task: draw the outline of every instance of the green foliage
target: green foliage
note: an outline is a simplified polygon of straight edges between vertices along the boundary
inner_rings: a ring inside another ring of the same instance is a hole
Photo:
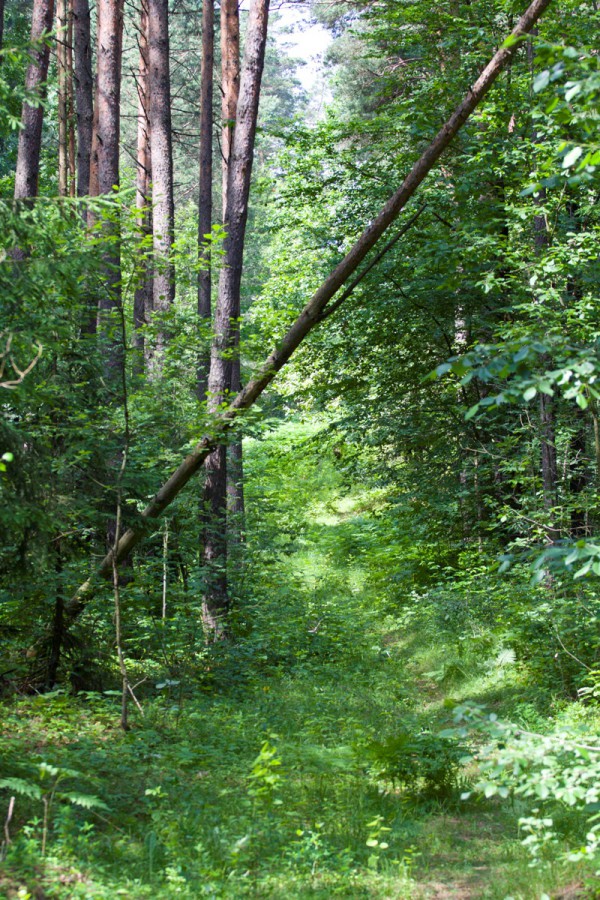
[[[320,895],[416,896],[434,880],[461,880],[456,860],[464,851],[463,840],[450,838],[456,827],[472,829],[473,859],[489,860],[494,882],[509,888],[522,881],[549,891],[556,875],[522,875],[527,863],[517,856],[516,815],[505,807],[500,832],[491,837],[480,826],[481,811],[462,808],[454,789],[467,778],[460,765],[465,739],[440,735],[452,713],[441,701],[447,691],[485,694],[493,684],[501,697],[513,689],[520,665],[505,659],[492,667],[506,645],[510,618],[523,600],[507,586],[503,592],[478,556],[462,560],[462,581],[454,570],[442,573],[416,596],[405,589],[413,582],[393,580],[394,565],[383,566],[382,542],[397,538],[394,504],[386,505],[382,489],[349,491],[332,451],[323,451],[323,424],[287,423],[247,444],[249,537],[242,594],[234,622],[236,641],[206,652],[186,643],[184,613],[170,616],[158,638],[138,608],[136,624],[145,640],[132,638],[136,677],[152,676],[136,690],[144,710],[129,734],[120,733],[114,692],[81,692],[77,698],[58,692],[6,703],[2,740],[7,776],[39,783],[14,763],[32,743],[52,771],[84,773],[58,784],[66,799],[56,803],[49,823],[45,863],[39,862],[39,800],[18,797],[6,863],[20,886],[47,884],[67,898],[72,883],[59,881],[65,869],[78,871],[81,896],[107,897],[121,890],[133,897],[195,896],[208,885],[215,896],[293,896]],[[425,673],[442,669],[453,654],[466,671],[463,680],[437,683]],[[72,793],[100,797],[109,809],[81,807],[66,798]],[[443,859],[444,874],[432,874],[428,861],[433,855]],[[511,638],[518,658],[531,635]],[[445,830],[444,846],[432,844],[437,828]],[[162,645],[168,650],[169,664],[154,659]],[[521,706],[533,699],[519,682]],[[567,846],[560,833],[557,854]],[[38,867],[27,871],[27,857]]]
[[[277,754],[277,749],[266,740],[252,766],[248,778],[249,782],[248,795],[258,801],[281,804],[281,801],[274,796],[284,780],[279,768],[282,764]]]
[[[101,585],[63,647],[57,690],[41,694],[63,604],[105,549],[107,525],[115,516],[117,471],[124,440],[124,397],[106,373],[107,340],[89,333],[89,318],[106,286],[105,255],[121,246],[123,309],[107,329],[125,348],[129,447],[123,480],[125,525],[142,509],[164,475],[211,424],[196,396],[196,364],[211,338],[196,316],[196,212],[186,185],[196,183],[195,118],[198,23],[194,10],[174,5],[172,37],[186,63],[174,68],[177,183],[177,304],[143,329],[152,350],[162,329],[171,336],[159,377],[141,379],[129,329],[133,293],[152,248],[140,245],[132,202],[133,171],[125,172],[123,190],[92,205],[98,229],[88,234],[77,203],[55,199],[54,100],[51,84],[38,202],[0,205],[0,318],[2,389],[0,619],[8,649],[3,664],[2,799],[16,798],[0,892],[65,897],[415,897],[444,885],[453,893],[469,884],[484,897],[540,897],[596,866],[598,755],[592,736],[596,725],[600,607],[591,575],[598,574],[598,367],[597,53],[586,45],[598,12],[568,3],[541,24],[539,39],[523,42],[510,67],[420,191],[428,206],[422,217],[311,338],[243,425],[246,504],[245,541],[229,554],[230,639],[206,648],[201,623],[206,574],[199,564],[199,489],[180,496],[133,557],[120,586],[126,661],[137,700],[129,734],[117,730],[117,672],[109,585]],[[334,25],[332,103],[314,124],[284,55],[271,46],[244,284],[243,381],[385,201],[513,22],[507,4],[362,2],[315,8]],[[7,96],[7,85],[23,82],[24,52],[9,49],[0,67],[2,197],[10,196],[21,95]],[[550,867],[531,874],[517,839],[518,820],[527,847]],[[216,277],[225,232],[216,225],[208,238]],[[540,459],[550,444],[557,460],[550,489]],[[13,3],[10,14],[14,47],[27,38]],[[472,780],[478,803],[461,804],[456,789]],[[123,108],[137,106],[134,80],[126,80]],[[463,715],[460,735],[446,731],[455,708]],[[467,712],[475,704],[498,708],[498,718]],[[475,754],[465,768],[464,745]]]
[[[455,785],[460,761],[465,751],[451,739],[426,732],[418,734],[402,732],[382,742],[376,741],[367,747],[367,754],[378,777],[400,783],[412,790],[418,789],[419,785],[423,785],[424,790],[433,794],[447,794]]]
[[[519,823],[525,836],[523,842],[537,863],[546,859],[553,845],[558,844],[557,819],[565,808],[579,812],[579,822],[566,821],[571,848],[567,851],[569,860],[594,859],[600,847],[600,752],[595,733],[587,727],[554,728],[547,734],[532,733],[510,723],[500,721],[495,713],[487,715],[479,708],[461,706],[455,710],[455,720],[476,728],[492,741],[476,750],[475,756],[478,766],[479,779],[473,788],[487,798],[517,796],[529,801],[530,815],[520,817]],[[464,727],[459,733],[466,734]]]

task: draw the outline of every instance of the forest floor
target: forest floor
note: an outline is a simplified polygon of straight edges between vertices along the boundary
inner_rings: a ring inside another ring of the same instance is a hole
[[[131,732],[119,731],[117,697],[96,690],[74,697],[65,690],[3,702],[0,749],[16,798],[7,856],[0,874],[0,897],[11,898],[269,898],[366,898],[530,900],[600,896],[586,881],[586,873],[562,862],[562,846],[535,868],[521,842],[518,821],[524,810],[518,802],[460,798],[471,778],[468,766],[455,772],[453,759],[435,741],[435,734],[452,723],[452,706],[469,699],[502,713],[540,715],[523,666],[452,668],[453,649],[435,626],[418,630],[404,613],[378,601],[380,587],[371,560],[379,539],[371,526],[381,495],[344,491],[332,466],[300,465],[281,485],[270,475],[269,458],[289,453],[304,433],[293,433],[294,441],[271,438],[248,450],[250,524],[259,497],[270,502],[264,517],[278,533],[281,547],[275,558],[254,559],[257,575],[237,626],[243,636],[236,647],[217,648],[198,666],[165,671],[148,663],[153,689],[140,694],[145,716],[133,714]],[[410,752],[400,761],[400,777],[394,776],[398,745],[416,735],[432,735],[429,782]]]

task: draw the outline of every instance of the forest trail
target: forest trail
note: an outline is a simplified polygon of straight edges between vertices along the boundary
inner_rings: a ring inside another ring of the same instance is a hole
[[[77,872],[79,897],[100,900],[118,895],[136,898],[196,897],[195,884],[211,897],[284,900],[343,897],[371,900],[524,900],[579,896],[570,876],[556,863],[531,869],[517,829],[518,809],[495,801],[459,800],[466,773],[456,769],[456,752],[436,734],[452,722],[451,705],[467,698],[501,707],[521,690],[518,668],[477,665],[448,639],[436,618],[422,618],[416,626],[414,607],[401,604],[402,586],[385,591],[399,558],[398,533],[381,514],[388,502],[382,490],[348,490],[338,466],[321,451],[321,425],[286,424],[246,447],[250,545],[246,570],[252,601],[240,610],[237,643],[215,647],[191,669],[174,657],[168,673],[157,668],[151,683],[139,692],[145,713],[126,736],[118,728],[118,710],[112,695],[89,691],[78,698],[60,691],[6,705],[1,740],[2,752],[74,773],[84,794],[99,792],[107,813],[89,814],[89,829],[103,838],[91,847],[84,831],[74,832],[69,802],[59,803],[52,826],[52,850],[42,875],[36,862],[25,885],[33,897],[71,899],[65,882]],[[16,897],[22,874],[11,881],[9,866],[6,897]],[[35,815],[35,803],[19,798],[19,815]],[[385,570],[376,551],[381,545],[395,562]],[[37,853],[36,829],[28,840]]]
[[[435,734],[452,723],[450,707],[458,701],[473,700],[501,710],[504,698],[510,703],[519,690],[519,675],[509,667],[485,672],[461,659],[437,623],[411,624],[411,615],[404,616],[401,602],[395,612],[380,601],[382,572],[372,560],[373,547],[381,540],[387,541],[387,552],[393,557],[399,550],[392,545],[397,536],[380,532],[387,499],[381,491],[348,490],[335,467],[325,459],[297,465],[297,444],[315,442],[319,429],[286,425],[261,443],[261,466],[269,467],[270,446],[280,468],[287,473],[285,491],[294,506],[294,495],[317,498],[304,507],[298,530],[302,537],[296,550],[288,548],[280,558],[280,574],[289,585],[296,584],[310,611],[306,616],[327,634],[343,607],[355,624],[355,634],[362,634],[361,646],[371,652],[368,667],[372,694],[382,698],[380,706],[371,705],[358,730],[378,741],[395,729]],[[465,803],[453,792],[447,797],[407,792],[388,785],[382,794],[385,804],[405,812],[411,841],[398,855],[409,879],[390,896],[466,900],[484,898],[582,897],[580,882],[563,889],[553,884],[553,879],[563,879],[558,869],[550,873],[533,868],[519,840],[518,809],[506,809],[493,802]],[[339,688],[349,700],[358,698],[365,689],[352,671],[346,676],[338,670]],[[314,713],[326,719],[326,706]],[[300,729],[296,734],[300,743],[305,738]],[[275,517],[285,515],[283,506]]]

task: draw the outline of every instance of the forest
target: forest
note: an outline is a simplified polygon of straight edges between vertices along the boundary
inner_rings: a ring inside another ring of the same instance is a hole
[[[0,899],[23,900],[215,898],[371,898],[375,900],[592,900],[600,895],[600,5],[596,0],[337,0],[0,0]]]

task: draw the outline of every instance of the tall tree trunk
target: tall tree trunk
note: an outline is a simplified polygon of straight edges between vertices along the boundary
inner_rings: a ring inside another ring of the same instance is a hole
[[[241,388],[239,347],[240,333],[239,324],[243,257],[260,88],[265,52],[269,5],[261,0],[252,7],[248,26],[242,79],[239,93],[235,127],[229,160],[224,225],[228,235],[225,245],[225,258],[219,285],[219,304],[215,325],[215,377],[219,379],[218,368],[223,362],[222,352],[229,344],[231,348],[230,358],[221,376],[229,381],[228,389],[237,394]],[[242,525],[241,518],[244,509],[242,453],[241,439],[236,437],[232,442],[229,459],[232,464],[229,479],[230,510],[235,513],[231,533],[238,542]],[[219,352],[219,341],[224,341]]]
[[[3,45],[4,26],[5,12],[5,0],[0,0],[0,50],[2,49]],[[0,64],[2,58],[0,56]]]
[[[91,21],[89,0],[73,0],[74,64],[75,99],[77,138],[77,197],[84,198],[91,194],[92,142],[95,122],[93,97],[94,91],[94,80],[92,68]],[[92,293],[88,291],[83,332],[92,335],[96,333],[97,323],[97,304]],[[84,222],[88,222],[88,209],[86,204],[82,204],[81,211]],[[98,190],[97,167],[95,165],[94,196]]]
[[[74,0],[68,0],[67,13],[67,36],[66,57],[67,79],[67,133],[69,178],[68,191],[70,197],[74,198],[76,194],[76,151],[75,124],[76,118],[74,88],[74,55],[73,51],[74,29]]]
[[[245,528],[244,474],[243,461],[243,448],[241,436],[236,434],[228,445],[227,476],[228,540],[233,550],[240,550],[244,540]],[[241,391],[240,363],[239,351],[232,360],[232,369],[231,392],[236,395]],[[241,566],[243,560],[239,552],[232,554],[236,563]]]
[[[56,50],[58,81],[58,128],[59,132],[58,163],[58,187],[60,196],[67,196],[69,189],[69,149],[68,145],[69,123],[67,80],[68,80],[67,54],[68,30],[68,11],[67,0],[57,0],[56,23]]]
[[[227,608],[227,449],[220,445],[207,457],[203,502],[203,567],[205,582],[203,617],[206,632],[216,638],[221,636],[222,628],[220,621]],[[220,8],[221,70],[222,160],[222,212],[224,224],[226,219],[228,174],[239,94],[240,72],[240,36],[238,0],[222,0]],[[210,383],[211,354],[205,362],[206,386],[203,386],[205,396]],[[221,386],[221,401],[231,384],[224,382]],[[214,408],[214,398],[208,397],[209,408]]]
[[[540,401],[539,405],[540,419],[541,461],[544,507],[549,510],[556,504],[557,462],[555,440],[555,425],[554,404],[552,398],[540,393]]]
[[[199,203],[198,248],[203,267],[199,272],[198,287],[198,314],[204,341],[209,331],[212,319],[211,296],[211,271],[210,244],[206,242],[206,235],[210,233],[212,225],[212,191],[213,161],[212,146],[214,63],[214,0],[203,0],[201,81]],[[225,479],[225,459],[226,447],[218,447],[207,461],[202,503],[200,514],[202,535],[201,540],[203,566],[205,581],[204,594],[220,596],[226,594],[225,554],[226,550],[225,536],[222,527],[226,511],[223,501],[224,490],[218,479]],[[206,399],[210,361],[210,349],[201,349],[198,367],[197,389],[200,402]],[[211,613],[208,607],[203,606],[203,617],[207,628],[216,638],[219,634],[220,623]],[[223,17],[223,3],[220,11]]]
[[[97,0],[97,68],[93,142],[90,179],[90,192],[94,191],[98,196],[112,195],[114,187],[119,187],[120,100],[123,22],[123,0]],[[101,291],[98,304],[99,329],[103,334],[107,344],[106,365],[107,380],[113,391],[120,391],[122,367],[124,363],[122,340],[113,334],[117,324],[115,313],[121,306],[120,237],[120,230],[116,209],[104,225],[104,235],[106,239],[105,259],[105,288]]]
[[[571,495],[570,535],[575,541],[589,536],[588,514],[585,508],[579,501],[589,482],[589,465],[590,461],[587,455],[587,416],[583,411],[578,409],[576,415],[576,430],[570,443],[569,452],[570,457],[569,472],[569,483],[568,488]]]
[[[56,684],[64,635],[64,602],[62,578],[63,563],[60,540],[57,540],[55,554],[55,601],[53,622],[51,627],[50,648],[46,677],[46,686],[50,691]]]
[[[202,511],[202,544],[203,588],[202,619],[207,639],[213,641],[221,639],[226,634],[226,624],[225,620],[229,607],[227,576],[227,486],[226,474],[227,446],[224,442],[210,452],[206,460],[204,489]]]
[[[116,553],[108,552],[95,573],[105,578],[111,575],[115,563],[125,558],[144,536],[147,521],[159,518],[200,469],[217,441],[224,440],[235,422],[253,405],[289,360],[297,348],[311,331],[326,319],[327,304],[337,309],[340,304],[330,303],[340,289],[350,278],[385,232],[397,218],[464,124],[486,95],[502,70],[511,59],[523,35],[528,34],[552,0],[533,0],[511,33],[514,40],[505,42],[495,54],[466,95],[413,166],[401,185],[372,220],[346,255],[318,288],[277,346],[264,361],[255,374],[225,410],[214,418],[210,434],[201,438],[188,455],[163,484],[139,517],[140,521],[127,529],[119,541]],[[94,578],[82,583],[67,605],[66,613],[69,623],[77,617],[94,593]],[[341,297],[351,296],[348,288]]]
[[[213,81],[214,53],[214,0],[203,0],[200,120],[199,209],[198,242],[199,259],[202,263],[198,278],[198,308],[199,324],[204,327],[205,334],[209,331],[211,320],[211,267],[210,244],[206,242],[206,236],[211,232],[212,222],[213,131]],[[198,367],[198,397],[200,401],[205,401],[208,385],[208,375],[210,363],[210,353],[201,349]]]
[[[58,82],[58,126],[59,132],[58,183],[60,196],[75,196],[75,156],[73,92],[73,11],[72,0],[57,0],[56,27],[56,51]]]
[[[551,397],[540,394],[539,406],[540,422],[540,440],[541,462],[544,507],[549,511],[556,505],[557,463],[555,433],[555,404]],[[537,213],[534,217],[534,244],[536,256],[541,256],[547,248],[548,238],[545,216]],[[552,542],[560,536],[552,523],[548,527],[548,539]],[[545,197],[543,193],[536,202],[542,204]],[[551,360],[545,360],[549,365]]]
[[[173,267],[170,261],[171,249],[174,238],[174,211],[169,56],[168,11],[168,0],[148,0],[148,15],[149,29],[148,54],[150,105],[149,110],[152,166],[153,240],[155,266],[153,280],[153,310],[155,314],[164,314],[172,305],[175,295],[175,283]],[[159,323],[153,364],[160,368],[168,338],[167,330],[163,323]]]
[[[232,386],[232,356],[239,348],[240,293],[245,235],[260,92],[268,27],[269,0],[254,0],[250,10],[235,127],[229,157],[225,228],[224,258],[219,281],[219,294],[215,318],[208,391],[209,409],[215,411],[225,399]],[[226,513],[227,499],[226,454],[221,447],[211,455],[207,469],[207,486],[222,493],[217,497],[209,496],[208,511],[222,511],[222,523],[213,522],[207,529],[204,556],[207,567],[214,566],[216,557],[211,544],[212,534],[219,533],[218,580],[208,576],[204,599],[204,621],[209,633],[219,632],[219,624],[229,608],[226,586]],[[223,473],[211,473],[212,466],[222,466]]]
[[[569,452],[569,478],[568,489],[571,496],[570,535],[575,541],[590,536],[590,518],[586,503],[581,504],[581,496],[593,482],[590,469],[590,460],[587,453],[588,439],[588,412],[578,408],[575,412],[575,431],[570,441]],[[575,305],[582,301],[582,286],[577,276],[573,275],[568,281],[567,288],[569,303]],[[575,233],[582,231],[578,205],[573,199],[567,203],[567,211],[570,221],[569,230]],[[595,427],[594,407],[589,410]]]
[[[223,66],[222,76],[223,88],[222,110],[223,126],[222,138],[223,150],[222,174],[223,178],[223,221],[227,229],[227,221],[229,198],[228,179],[232,161],[235,126],[240,89],[239,46],[239,14],[236,2],[223,2],[221,10],[221,34]],[[226,530],[227,539],[232,546],[241,544],[242,528],[242,515],[244,506],[243,485],[243,455],[241,438],[236,435],[230,442],[225,462],[226,474],[227,509],[229,514]],[[236,394],[240,388],[239,325],[237,320],[233,328],[231,368],[229,390]],[[238,295],[236,320],[240,318],[240,304]]]
[[[221,33],[222,103],[222,155],[223,159],[222,174],[222,188],[223,222],[227,218],[227,192],[229,164],[231,156],[240,86],[240,32],[238,0],[222,0],[220,17]]]
[[[557,472],[557,465],[555,429],[555,404],[552,398],[540,393],[539,405],[540,443],[541,468],[544,506],[550,515],[553,508],[556,504]],[[534,214],[533,227],[534,248],[536,257],[542,256],[548,245],[548,232],[545,213]],[[537,36],[538,28],[533,28],[527,44],[527,55],[532,83],[534,75],[534,52],[532,38]],[[548,540],[551,544],[560,537],[560,532],[551,520],[547,526],[547,534]],[[542,207],[546,196],[544,189],[536,197],[535,202],[537,206]],[[534,144],[539,140],[535,126],[532,131],[532,137]],[[550,359],[545,361],[550,366]]]
[[[222,137],[223,153],[222,173],[223,177],[223,223],[227,223],[228,195],[228,180],[232,155],[240,87],[239,48],[239,14],[236,2],[223,3],[221,10],[222,27],[221,32],[223,67],[222,77],[223,87],[222,109],[223,127]],[[230,442],[225,463],[226,471],[227,510],[229,514],[226,529],[227,540],[232,546],[240,545],[242,536],[244,503],[243,486],[243,454],[241,437],[235,436]],[[239,326],[236,321],[233,331],[231,370],[229,390],[236,394],[240,389]],[[236,318],[240,317],[240,305],[238,297],[238,310]]]
[[[74,58],[75,98],[77,129],[77,196],[84,197],[89,195],[90,175],[90,163],[93,123],[93,85],[92,62],[91,31],[89,0],[73,0],[74,24]]]
[[[150,93],[149,88],[148,43],[148,11],[147,0],[142,0],[138,41],[139,45],[139,68],[137,84],[138,96],[137,163],[136,196],[138,233],[141,247],[138,257],[138,268],[137,283],[134,298],[134,329],[133,340],[136,353],[134,361],[134,370],[139,376],[144,370],[145,352],[144,327],[151,314],[153,301],[153,283],[148,244],[152,231],[151,181],[152,177],[149,110]]]
[[[14,195],[15,199],[31,198],[37,196],[38,190],[39,168],[43,118],[43,106],[31,106],[25,101],[22,111],[21,129],[19,133]],[[42,36],[51,31],[53,23],[54,0],[34,0],[32,16],[31,39],[32,45],[29,64],[26,76],[26,89],[39,95],[43,92],[48,70],[49,56],[49,45],[47,41],[41,42]]]

